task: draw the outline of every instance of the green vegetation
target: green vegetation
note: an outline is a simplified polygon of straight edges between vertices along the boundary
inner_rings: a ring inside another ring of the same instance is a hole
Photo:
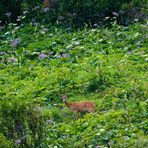
[[[1,30],[0,35],[1,40],[0,45],[0,147],[94,147],[100,146],[101,147],[125,148],[129,147],[134,148],[143,148],[148,146],[148,82],[148,68],[147,31],[148,29],[146,23],[141,24],[137,22],[127,27],[117,25],[115,21],[110,28],[102,28],[90,29],[86,28],[74,31],[67,29],[35,24],[30,24],[18,27],[10,23],[8,30]],[[83,100],[94,101],[96,105],[94,113],[86,113],[81,116],[72,112],[65,106],[61,100],[61,95],[67,95],[69,101],[81,101]]]
[[[26,22],[30,22],[30,20],[38,21],[42,21],[47,23],[51,23],[53,24],[71,27],[71,26],[78,27],[82,27],[87,24],[88,25],[92,27],[93,26],[99,25],[99,26],[105,23],[104,20],[105,17],[109,17],[113,18],[115,15],[117,18],[118,23],[126,25],[132,22],[136,18],[137,20],[137,18],[142,21],[147,17],[146,13],[148,12],[148,4],[147,0],[69,0],[71,1],[63,0],[1,0],[0,5],[0,24],[8,24],[11,22],[16,22],[20,24],[22,20],[20,19],[24,14],[23,19],[23,23]],[[45,1],[48,1],[50,5],[46,6],[42,3]]]

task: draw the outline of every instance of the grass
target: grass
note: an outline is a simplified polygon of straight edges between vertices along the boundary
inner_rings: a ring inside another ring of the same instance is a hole
[[[55,28],[49,28],[46,26],[38,27],[27,25],[16,30],[16,27],[6,31],[2,30],[0,35],[1,39],[0,48],[1,53],[0,58],[0,97],[0,127],[1,125],[0,134],[2,147],[6,146],[29,147],[95,147],[99,146],[104,147],[128,147],[139,148],[148,146],[147,139],[148,109],[147,111],[148,87],[148,60],[147,39],[146,34],[148,29],[146,24],[137,23],[126,27],[115,24],[110,28],[101,28],[91,29],[85,28],[81,30],[71,31],[67,29]],[[68,101],[81,101],[83,100],[94,101],[96,105],[94,113],[87,113],[78,118],[76,114],[70,111],[63,103],[60,98],[62,94],[68,95]],[[20,42],[14,47],[11,43],[19,37]],[[46,33],[43,28],[48,28]]]

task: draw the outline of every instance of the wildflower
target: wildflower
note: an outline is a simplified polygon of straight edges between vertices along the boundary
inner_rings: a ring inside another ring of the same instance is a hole
[[[47,120],[48,125],[49,124],[53,124],[53,122],[50,118],[49,120]]]
[[[42,18],[42,22],[45,22],[47,20],[43,19]]]
[[[47,28],[43,28],[40,32],[42,34],[44,34],[49,31],[48,30]]]
[[[0,26],[0,30],[6,29],[5,28],[5,26]]]
[[[52,46],[58,45],[57,44],[57,42],[52,42]]]
[[[57,55],[54,57],[58,58],[61,58],[61,55]]]
[[[16,17],[19,19],[20,19],[23,17],[21,16]]]
[[[6,53],[10,54],[14,54],[16,52],[12,51],[9,51]]]
[[[18,22],[21,21],[21,18],[18,17],[17,20]]]
[[[48,55],[53,55],[55,53],[53,52],[49,52]]]
[[[68,45],[67,47],[66,45],[66,49],[70,50],[71,48],[72,50],[72,45]]]
[[[8,58],[8,62],[12,63],[16,63],[17,61],[17,59],[13,57],[9,57],[11,58]]]
[[[115,12],[112,13],[112,14],[117,17],[118,15],[119,17],[119,13]]]
[[[69,54],[67,53],[63,54],[62,53],[62,57],[67,58],[65,57],[69,57]]]
[[[15,139],[15,144],[17,144],[17,145],[21,143],[21,139],[17,139],[16,141]]]
[[[109,20],[111,18],[109,17],[105,17],[104,21],[105,20]]]
[[[63,16],[59,16],[58,19],[60,21],[64,20],[64,17]]]
[[[19,25],[22,27],[25,25],[23,24]]]
[[[17,38],[11,41],[11,47],[16,48],[21,42],[22,41],[18,38]]]
[[[10,12],[8,12],[4,14],[8,17],[11,17],[12,13]]]
[[[97,27],[98,27],[98,24],[95,24],[92,26]]]
[[[138,19],[134,19],[135,22],[138,22]]]
[[[106,130],[104,129],[100,129],[100,132],[104,132]]]
[[[95,134],[98,136],[100,136],[100,133]]]
[[[123,140],[127,140],[131,139],[127,136],[122,137],[125,139]]]
[[[43,12],[46,13],[49,11],[49,8],[47,7],[43,9]]]
[[[39,52],[33,52],[32,55],[39,55]]]
[[[140,35],[140,33],[138,31],[136,34],[135,32],[135,37],[141,36]]]
[[[36,105],[33,109],[33,111],[38,112],[40,112],[42,110],[40,106],[38,105]]]
[[[45,34],[45,31],[40,31],[40,34]]]
[[[70,13],[67,14],[68,17],[72,17],[72,14]]]
[[[45,53],[41,53],[38,57],[39,60],[42,60],[48,57]]]
[[[103,148],[100,146],[96,146],[96,148]]]
[[[23,12],[24,15],[28,14],[28,11],[27,10]]]
[[[39,23],[35,22],[31,24],[34,26],[39,26]]]
[[[79,41],[75,41],[71,44],[75,45],[79,45],[81,43]]]
[[[34,10],[39,10],[40,6],[36,6],[35,5]]]
[[[18,26],[13,29],[17,30],[21,28],[20,27]]]
[[[7,53],[3,52],[0,52],[0,55],[5,55]]]
[[[48,29],[47,28],[43,28],[43,31],[48,32]]]

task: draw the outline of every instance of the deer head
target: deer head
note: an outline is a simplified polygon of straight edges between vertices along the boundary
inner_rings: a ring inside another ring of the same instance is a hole
[[[67,96],[66,95],[62,95],[61,98],[63,102],[66,102],[67,100]]]

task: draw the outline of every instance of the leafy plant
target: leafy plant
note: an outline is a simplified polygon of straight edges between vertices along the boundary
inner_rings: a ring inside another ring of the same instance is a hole
[[[147,42],[146,38],[147,28],[147,24],[137,22],[129,26],[120,26],[115,22],[111,27],[95,28],[85,28],[76,30],[72,30],[68,28],[57,28],[57,26],[52,27],[49,25],[34,25],[31,23],[20,27],[17,30],[15,24],[5,30],[1,30],[0,38],[2,39],[0,45],[0,128],[0,147],[68,147],[134,147],[147,146],[147,127],[148,123],[147,116],[147,98],[148,94],[147,85],[148,87],[147,78],[148,73],[147,54]],[[86,113],[82,115],[70,111],[64,104],[61,99],[61,95],[66,95],[69,102],[78,101],[93,101],[95,104],[95,113]],[[18,45],[14,47],[10,46],[13,40]]]

